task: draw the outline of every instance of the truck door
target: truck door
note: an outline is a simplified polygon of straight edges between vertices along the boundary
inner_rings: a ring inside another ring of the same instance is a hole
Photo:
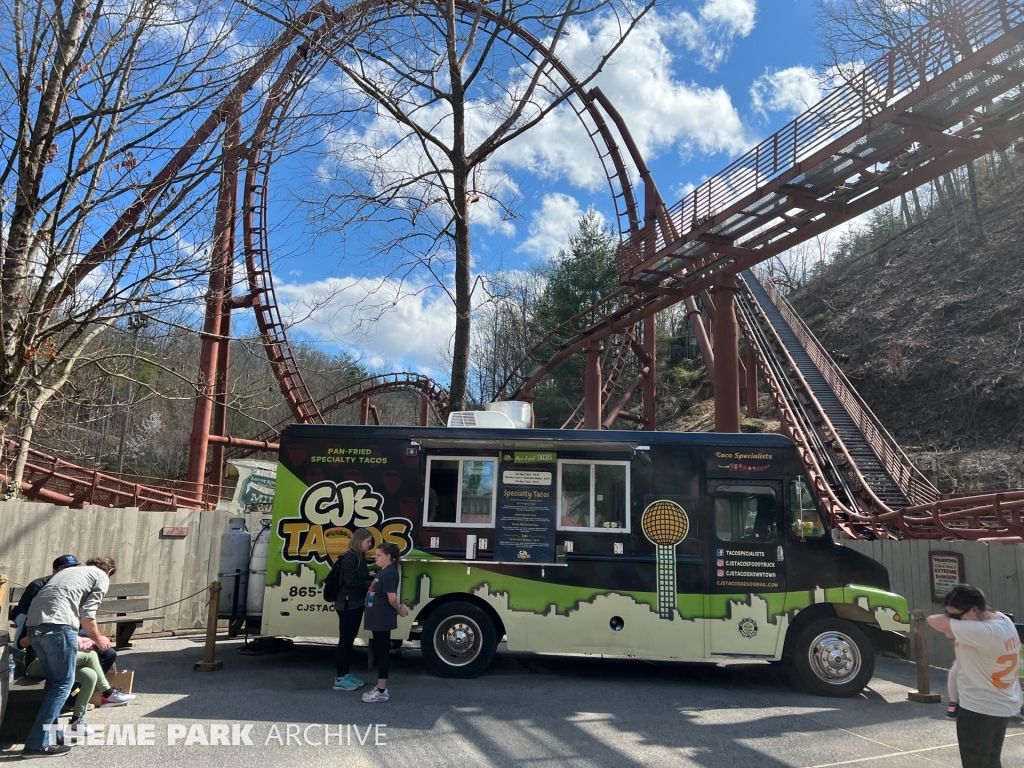
[[[756,479],[710,480],[709,489],[713,527],[710,538],[708,611],[711,655],[728,655],[766,657],[774,657],[779,638],[786,581],[785,574],[784,500],[782,482]]]

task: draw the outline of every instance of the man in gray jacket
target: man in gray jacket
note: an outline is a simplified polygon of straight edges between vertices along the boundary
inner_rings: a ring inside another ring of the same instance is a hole
[[[71,747],[51,743],[60,711],[72,687],[78,648],[77,635],[80,626],[100,651],[110,648],[110,641],[99,632],[95,617],[97,609],[109,587],[109,579],[116,571],[115,561],[107,556],[89,559],[85,566],[68,567],[53,575],[32,601],[26,621],[27,635],[36,654],[47,674],[42,705],[26,741],[23,758],[56,756],[69,752]]]

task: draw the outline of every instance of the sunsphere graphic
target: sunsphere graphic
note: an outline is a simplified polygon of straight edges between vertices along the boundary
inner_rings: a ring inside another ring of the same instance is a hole
[[[641,527],[646,537],[656,546],[656,577],[658,597],[658,611],[661,618],[672,619],[676,608],[676,558],[675,549],[679,542],[683,541],[688,533],[689,521],[685,510],[677,503],[667,500],[660,500],[652,503],[645,509],[641,521]]]

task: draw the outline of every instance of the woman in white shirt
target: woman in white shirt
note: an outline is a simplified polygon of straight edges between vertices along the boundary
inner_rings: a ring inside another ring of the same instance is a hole
[[[1021,711],[1022,695],[1017,679],[1021,662],[1019,637],[1015,625],[1008,617],[990,608],[982,591],[965,583],[954,587],[944,598],[945,613],[927,617],[928,625],[954,640],[958,668],[959,708],[957,719],[957,736],[962,763],[965,768],[1001,768],[1000,755],[1009,719]]]

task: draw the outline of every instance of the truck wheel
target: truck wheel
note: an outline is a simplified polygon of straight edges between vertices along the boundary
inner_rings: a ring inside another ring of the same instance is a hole
[[[837,697],[853,696],[863,690],[873,676],[875,665],[875,656],[873,648],[864,633],[852,622],[837,618],[826,618],[814,622],[802,629],[793,646],[791,655],[787,657],[787,668],[794,681],[818,695]]]
[[[431,614],[424,624],[421,639],[422,656],[432,671],[442,677],[459,678],[472,678],[484,671],[493,659],[498,641],[496,630],[492,621],[485,611],[467,602],[455,601],[443,605]]]

